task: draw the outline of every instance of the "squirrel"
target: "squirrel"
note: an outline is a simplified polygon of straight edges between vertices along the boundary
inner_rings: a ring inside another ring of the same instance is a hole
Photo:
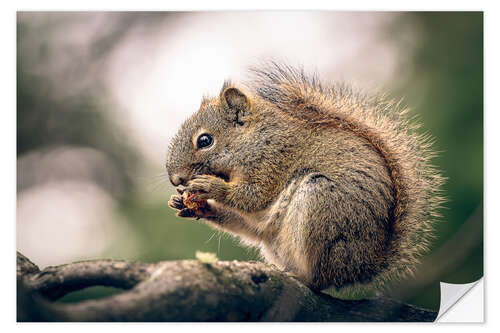
[[[430,161],[436,154],[432,148],[433,142],[429,135],[416,133],[420,126],[407,116],[407,111],[397,103],[380,96],[369,96],[355,91],[346,84],[333,83],[328,85],[321,84],[317,74],[309,75],[302,69],[272,61],[261,66],[250,68],[251,79],[237,86],[226,80],[218,97],[204,97],[198,111],[184,122],[169,146],[166,166],[170,181],[178,190],[167,203],[180,217],[202,219],[212,226],[239,237],[244,244],[257,247],[265,261],[290,274],[315,291],[333,287],[337,290],[347,286],[383,285],[390,279],[413,273],[420,256],[426,251],[433,236],[433,224],[440,217],[439,209],[444,201],[441,188],[444,178]],[[189,200],[182,196],[189,192]]]

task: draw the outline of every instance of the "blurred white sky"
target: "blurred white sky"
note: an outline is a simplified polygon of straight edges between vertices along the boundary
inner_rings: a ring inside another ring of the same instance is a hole
[[[19,193],[17,203],[17,249],[27,256],[41,267],[65,263],[79,259],[98,258],[100,253],[105,250],[117,237],[116,232],[122,229],[117,227],[113,212],[114,205],[111,197],[98,186],[89,182],[71,181],[61,181],[53,183],[47,183],[32,187]]]
[[[128,128],[129,139],[135,141],[157,173],[163,172],[167,146],[170,139],[184,120],[197,109],[204,94],[216,95],[225,79],[230,78],[234,81],[244,80],[246,67],[269,57],[286,61],[292,65],[303,65],[306,70],[315,71],[325,80],[344,80],[369,89],[386,85],[396,74],[402,60],[393,43],[387,40],[383,30],[395,14],[385,13],[305,12],[254,11],[250,12],[203,12],[169,16],[152,22],[129,15],[125,31],[119,24],[123,16],[108,13],[50,14],[23,14],[18,18],[35,30],[50,21],[51,27],[25,42],[20,49],[28,55],[25,65],[29,71],[42,72],[49,77],[61,98],[69,96],[98,80],[104,83],[106,92],[111,92],[113,102],[120,107],[112,110],[115,120]],[[124,235],[116,233],[117,218],[113,214],[115,201],[91,175],[95,169],[104,170],[112,167],[98,152],[77,147],[64,147],[63,154],[57,146],[54,150],[41,152],[41,156],[52,156],[44,160],[36,153],[18,158],[18,170],[35,179],[52,177],[50,182],[43,182],[19,193],[17,200],[17,248],[41,266],[63,263],[78,259],[96,256]],[[94,42],[105,34],[125,34],[112,49],[101,58],[95,59],[96,46]],[[61,168],[56,164],[77,161],[78,166]],[[53,52],[44,55],[43,43],[49,43]],[[58,180],[58,171],[67,174]],[[33,160],[36,168],[29,168]]]

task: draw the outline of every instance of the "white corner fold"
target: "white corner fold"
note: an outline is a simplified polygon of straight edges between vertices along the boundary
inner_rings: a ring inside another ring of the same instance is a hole
[[[440,300],[440,307],[436,322],[475,322],[479,323],[484,321],[484,280],[482,278],[477,281],[466,284],[452,284],[440,282],[441,297]]]

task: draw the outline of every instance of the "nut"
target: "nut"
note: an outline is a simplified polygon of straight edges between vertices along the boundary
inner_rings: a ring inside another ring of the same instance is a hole
[[[194,201],[193,199],[199,192],[192,193],[185,191],[182,194],[182,199],[184,204],[188,209],[193,210],[198,210],[206,207],[207,203],[207,200],[200,200]]]

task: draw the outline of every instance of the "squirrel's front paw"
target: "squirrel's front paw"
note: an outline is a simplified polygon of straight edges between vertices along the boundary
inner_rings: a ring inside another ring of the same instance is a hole
[[[187,207],[181,195],[172,195],[168,202],[168,206],[178,211],[176,216],[187,218],[204,218],[213,216],[214,212],[211,207],[207,204],[203,206],[196,209],[192,209]]]
[[[187,190],[192,193],[197,193],[193,198],[194,201],[212,199],[221,202],[224,200],[230,187],[229,183],[220,178],[210,175],[199,175],[194,177],[187,183]]]
[[[170,207],[176,210],[181,210],[185,208],[185,206],[182,197],[179,195],[172,195],[169,201],[168,202],[169,207]]]

